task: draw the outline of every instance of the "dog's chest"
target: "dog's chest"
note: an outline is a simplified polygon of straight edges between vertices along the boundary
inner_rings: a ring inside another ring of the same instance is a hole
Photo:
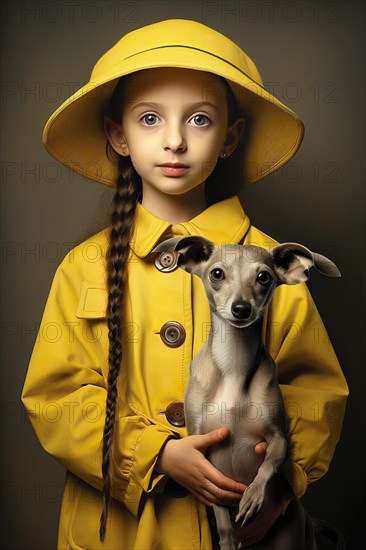
[[[258,441],[267,431],[268,425],[273,417],[273,406],[269,401],[273,400],[273,392],[269,392],[272,375],[270,363],[262,360],[260,365],[254,362],[254,358],[261,360],[254,348],[250,349],[242,340],[238,340],[238,331],[227,330],[214,338],[211,346],[206,345],[196,357],[192,363],[191,370],[191,377],[186,396],[186,407],[187,415],[194,418],[194,424],[199,433],[205,433],[223,426],[229,427],[234,439],[240,440],[249,438],[251,442]]]
[[[227,375],[217,390],[211,401],[204,408],[202,418],[202,432],[207,432],[222,426],[228,426],[236,437],[249,436],[257,440],[259,435],[264,434],[273,410],[264,390],[266,385],[262,386],[260,373],[256,373],[252,381],[248,392],[245,391],[243,378],[232,375]]]

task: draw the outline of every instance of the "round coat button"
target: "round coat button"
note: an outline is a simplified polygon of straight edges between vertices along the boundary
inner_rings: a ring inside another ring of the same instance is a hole
[[[177,268],[178,253],[175,251],[166,251],[156,255],[155,260],[155,265],[159,270],[164,272],[168,272],[172,271]]]
[[[169,321],[162,326],[160,330],[160,336],[162,340],[167,346],[175,348],[180,346],[184,342],[186,334],[183,326],[179,322],[173,321]]]
[[[166,409],[165,414],[168,421],[172,426],[180,427],[185,425],[184,406],[183,402],[179,401],[175,401],[170,403]]]

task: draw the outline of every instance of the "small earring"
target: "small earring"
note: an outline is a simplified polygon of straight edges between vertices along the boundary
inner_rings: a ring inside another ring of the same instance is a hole
[[[222,155],[223,158],[226,157],[226,152],[223,152]]]

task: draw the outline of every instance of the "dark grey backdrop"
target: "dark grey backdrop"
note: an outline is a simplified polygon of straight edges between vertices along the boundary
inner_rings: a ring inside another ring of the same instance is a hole
[[[238,42],[256,62],[268,88],[302,117],[306,127],[305,139],[300,151],[286,168],[241,193],[242,202],[253,223],[280,241],[294,240],[332,257],[342,272],[342,280],[330,280],[315,274],[309,284],[346,375],[351,391],[342,437],[328,474],[310,487],[303,501],[310,513],[328,520],[339,527],[345,534],[350,548],[360,548],[364,484],[364,462],[360,448],[364,432],[364,363],[362,343],[364,260],[364,156],[365,150],[364,5],[358,1],[228,2],[175,1],[120,2],[115,1],[37,2],[2,2],[2,143],[2,338],[2,499],[7,549],[48,550],[56,548],[58,520],[65,470],[40,447],[21,405],[20,395],[38,326],[55,269],[69,249],[99,228],[111,195],[108,188],[74,175],[59,165],[43,150],[40,137],[44,123],[59,104],[89,79],[91,69],[98,57],[129,30],[166,18],[190,18],[208,24]]]

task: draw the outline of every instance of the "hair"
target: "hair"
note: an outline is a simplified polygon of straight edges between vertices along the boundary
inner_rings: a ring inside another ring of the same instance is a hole
[[[106,530],[106,525],[110,495],[110,451],[113,439],[117,402],[117,381],[122,361],[122,314],[124,307],[125,292],[127,287],[127,263],[129,252],[129,244],[133,229],[135,218],[135,212],[138,200],[142,198],[142,182],[129,157],[117,155],[107,139],[106,148],[106,154],[109,159],[118,163],[119,173],[116,184],[116,190],[112,201],[113,209],[110,220],[110,227],[107,255],[107,271],[106,275],[108,292],[107,317],[109,345],[108,360],[108,382],[105,421],[103,436],[102,459],[103,491],[103,504],[100,522],[100,540],[104,541]],[[237,174],[241,172],[241,158],[239,154],[235,159],[234,153],[231,168],[228,172],[224,159],[219,158],[214,170],[207,179],[205,185],[206,204],[210,205],[236,194],[239,184]],[[121,77],[116,86],[105,114],[116,122],[120,123],[126,81],[126,77]],[[218,77],[224,82],[228,109],[228,123],[230,124],[240,115],[234,95],[225,79]],[[243,150],[239,145],[237,149]]]

